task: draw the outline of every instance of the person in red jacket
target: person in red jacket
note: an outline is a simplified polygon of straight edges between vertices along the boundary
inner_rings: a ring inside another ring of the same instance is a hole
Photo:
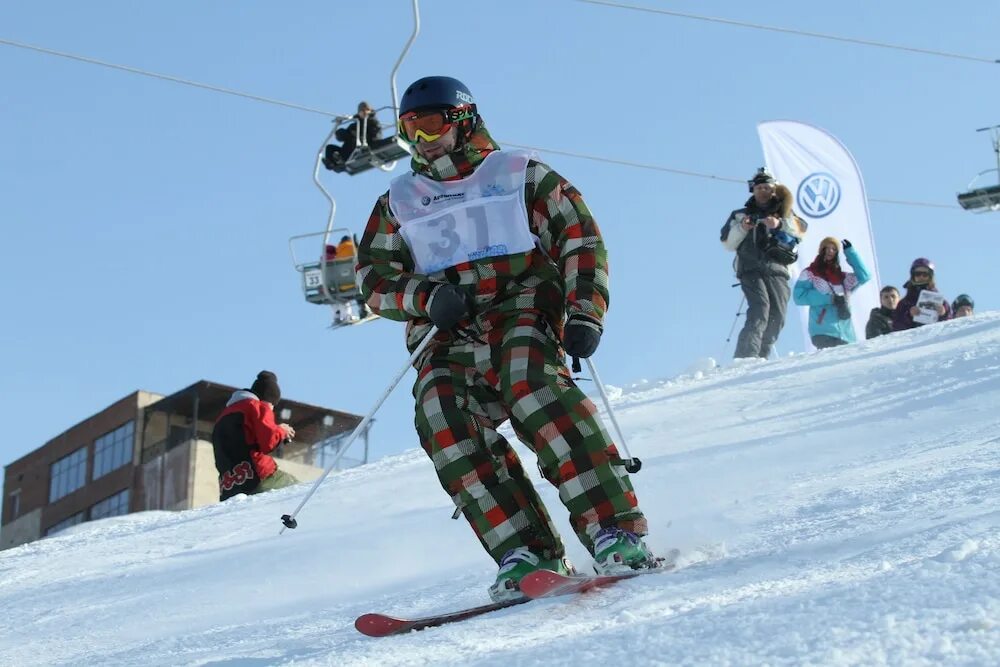
[[[295,430],[287,423],[276,424],[273,407],[280,399],[280,391],[275,373],[268,371],[261,371],[250,388],[235,391],[214,425],[212,436],[216,467],[219,473],[220,502],[240,493],[252,494],[284,487],[299,482],[294,476],[278,469],[276,462],[269,454],[281,443],[294,437]]]

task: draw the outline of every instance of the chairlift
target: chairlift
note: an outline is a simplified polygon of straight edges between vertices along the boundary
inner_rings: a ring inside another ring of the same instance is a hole
[[[345,118],[341,116],[334,121],[334,126],[325,141],[319,160],[326,169],[339,173],[346,173],[353,176],[376,167],[383,171],[392,171],[398,160],[410,157],[409,144],[399,137],[398,133],[387,138],[377,140],[369,145],[367,137],[367,118],[360,119],[355,116]],[[345,161],[341,159],[337,145],[330,143],[339,129],[352,127],[357,141],[355,147]],[[375,114],[387,110],[396,115],[396,106],[385,106],[375,110]]]
[[[333,311],[332,329],[366,322],[379,318],[367,311],[362,300],[355,269],[358,262],[356,244],[349,256],[336,253],[337,241],[344,237],[354,238],[348,228],[334,228],[336,200],[323,184],[319,174],[324,167],[336,172],[345,172],[352,175],[377,167],[383,171],[391,171],[399,159],[410,156],[409,145],[397,135],[367,145],[366,120],[351,116],[338,116],[319,149],[313,165],[313,181],[330,204],[326,230],[294,236],[289,239],[289,247],[294,267],[301,275],[301,286],[307,302],[331,307]],[[355,122],[356,147],[349,157],[335,170],[329,158],[330,144],[339,128],[345,127]],[[393,105],[378,110],[391,109],[394,120],[398,115],[398,97],[396,83],[396,73],[419,32],[420,24],[418,0],[412,0],[414,16],[414,29],[391,73],[390,80]]]
[[[334,124],[321,149],[317,161],[331,171],[353,175],[363,172],[375,167],[387,172],[392,170],[398,160],[411,157],[410,144],[400,137],[398,131],[390,137],[378,140],[369,146],[367,139],[367,118],[361,119],[354,116],[339,116],[334,120]],[[391,127],[395,128],[398,115],[398,95],[396,83],[396,73],[420,31],[420,17],[418,0],[412,0],[414,20],[414,28],[397,61],[390,75],[392,106],[375,109],[376,116],[380,111],[391,110]],[[335,158],[336,146],[330,143],[338,129],[350,127],[352,123],[356,142],[355,147],[351,154],[341,163]]]
[[[347,228],[335,229],[331,225],[324,231],[293,236],[288,241],[294,267],[301,275],[301,285],[306,301],[314,304],[331,306],[333,314],[332,329],[374,320],[377,316],[368,312],[361,298],[361,294],[356,282],[357,251],[355,246],[349,255],[337,255],[337,239],[352,236]],[[303,248],[315,249],[318,244],[323,249],[316,259],[301,259]]]
[[[982,171],[974,177],[967,187],[967,191],[957,194],[958,202],[962,208],[978,213],[993,211],[1000,211],[1000,183],[981,187],[972,187],[985,173],[996,172],[1000,181],[1000,125],[990,127],[977,129],[977,132],[991,131],[992,137],[992,145],[997,157],[997,167]]]

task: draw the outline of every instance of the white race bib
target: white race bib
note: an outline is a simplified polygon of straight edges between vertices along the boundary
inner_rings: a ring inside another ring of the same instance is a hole
[[[524,185],[528,156],[523,153],[494,151],[488,155],[472,175],[457,181],[438,182],[423,176],[411,174],[394,179],[390,187],[390,208],[400,224],[400,232],[411,252],[418,272],[428,275],[462,263],[486,258],[525,253],[535,247],[537,239],[530,231],[524,197]]]

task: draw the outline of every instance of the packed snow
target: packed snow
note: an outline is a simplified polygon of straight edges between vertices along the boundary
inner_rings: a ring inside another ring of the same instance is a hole
[[[680,569],[578,596],[537,601],[451,625],[379,640],[354,630],[354,618],[372,610],[413,617],[485,603],[495,569],[464,521],[450,521],[453,508],[420,449],[328,477],[298,515],[299,527],[279,535],[281,515],[296,509],[309,484],[180,513],[149,512],[83,524],[50,538],[0,553],[0,665],[574,665],[1000,665],[1000,437],[996,407],[1000,401],[1000,313],[987,313],[836,349],[760,362],[698,360],[684,376],[608,389],[629,448],[645,464],[633,480],[651,527],[648,543],[656,551],[681,550]],[[567,541],[570,557],[579,569],[590,569],[589,557],[572,535],[555,490],[535,477]],[[649,350],[649,376],[656,376],[656,354]]]

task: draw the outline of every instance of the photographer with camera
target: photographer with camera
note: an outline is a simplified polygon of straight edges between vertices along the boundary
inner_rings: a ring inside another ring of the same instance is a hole
[[[800,275],[794,287],[794,303],[809,307],[809,335],[814,346],[820,349],[848,344],[856,341],[849,303],[851,293],[870,280],[870,274],[856,251],[846,238],[843,242],[844,255],[853,272],[845,272],[840,265],[840,244],[836,238],[828,237],[821,241],[817,255],[811,264]]]
[[[796,248],[808,226],[792,212],[793,197],[788,188],[776,182],[773,176],[762,166],[747,184],[752,195],[743,207],[732,212],[721,230],[721,242],[726,249],[736,253],[734,267],[747,302],[747,316],[745,324],[739,335],[735,353],[736,358],[755,357],[768,358],[784,324],[790,293],[788,266],[797,260]]]

